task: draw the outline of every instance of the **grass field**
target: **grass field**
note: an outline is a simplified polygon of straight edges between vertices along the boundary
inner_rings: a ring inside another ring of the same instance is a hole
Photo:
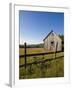
[[[34,64],[33,64],[29,66],[27,66],[26,70],[25,67],[23,67],[19,68],[19,77],[20,79],[24,79],[28,78],[26,79],[35,78],[40,78],[55,77],[63,77],[64,75],[64,57],[58,59],[56,59],[52,61],[48,61],[44,63]],[[56,56],[54,55],[56,54],[49,54],[51,55],[47,55],[35,56],[27,57],[27,63],[39,60],[48,59]],[[27,54],[37,53],[48,52],[46,51],[42,48],[27,48]],[[24,60],[25,62],[24,58],[20,58],[19,61],[19,65],[21,65],[25,63]],[[24,48],[20,48],[19,53],[21,54],[19,55],[24,55]],[[64,52],[60,52],[62,53],[58,53],[57,52],[56,57],[64,55]]]
[[[26,51],[27,49],[27,54],[37,53],[46,52],[48,52],[43,49],[45,48],[27,48]],[[19,53],[20,51],[20,55],[24,55],[24,48],[20,48]]]

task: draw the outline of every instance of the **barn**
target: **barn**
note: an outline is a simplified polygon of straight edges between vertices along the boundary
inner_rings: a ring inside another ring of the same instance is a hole
[[[50,51],[56,51],[56,47],[57,47],[57,51],[61,51],[62,49],[62,41],[60,37],[52,30],[51,31],[43,40],[44,44],[44,49]]]

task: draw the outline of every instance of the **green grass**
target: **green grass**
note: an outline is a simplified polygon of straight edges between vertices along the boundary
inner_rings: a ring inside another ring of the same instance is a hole
[[[63,77],[64,75],[64,58],[58,58],[60,59],[56,59],[52,61],[48,61],[44,63],[36,64],[37,65],[34,64],[29,66],[28,65],[26,69],[23,67],[19,68],[19,77],[20,79],[24,79],[28,78],[26,79],[36,78],[40,78],[55,77]],[[54,57],[55,57],[55,54],[49,54],[51,55],[46,55],[42,56],[44,55],[39,56],[27,57],[27,63],[35,61],[42,59],[48,59]],[[42,52],[44,52],[43,48],[39,48],[39,51],[38,48],[36,49],[37,48],[34,48],[27,50],[27,53],[35,53],[35,50],[37,54],[38,53],[41,51]],[[19,63],[21,65],[25,63],[24,60],[25,62],[24,58],[20,58]],[[57,53],[56,55],[56,57],[62,56],[64,54],[62,51],[61,53]],[[22,52],[20,48],[20,50],[20,54],[21,56],[24,52],[22,48]]]

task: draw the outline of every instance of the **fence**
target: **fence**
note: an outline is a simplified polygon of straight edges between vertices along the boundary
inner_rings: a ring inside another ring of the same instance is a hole
[[[27,66],[30,65],[34,64],[43,63],[49,61],[53,61],[51,60],[57,59],[65,56],[62,56],[56,57],[56,53],[59,53],[63,51],[57,51],[57,48],[58,44],[56,44],[56,51],[52,52],[39,53],[33,54],[27,54],[26,50],[27,52],[26,48],[27,48],[26,42],[24,45],[24,51],[25,51],[24,55],[20,55],[19,58],[24,58],[25,62],[26,63],[19,66],[21,69],[21,67],[25,67],[25,70]],[[48,55],[49,54],[55,54],[55,57],[54,58],[46,59],[41,60],[43,59],[39,60],[29,63],[27,63],[27,57],[36,56],[44,55]]]

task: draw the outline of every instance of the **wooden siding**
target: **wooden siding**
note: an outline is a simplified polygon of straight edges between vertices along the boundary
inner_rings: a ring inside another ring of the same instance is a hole
[[[62,49],[62,42],[61,44],[62,41],[60,37],[53,32],[44,40],[44,48],[47,50],[51,51],[55,51],[56,49],[56,44],[58,43],[57,51],[61,51]],[[52,43],[52,44],[51,45],[51,43]]]

